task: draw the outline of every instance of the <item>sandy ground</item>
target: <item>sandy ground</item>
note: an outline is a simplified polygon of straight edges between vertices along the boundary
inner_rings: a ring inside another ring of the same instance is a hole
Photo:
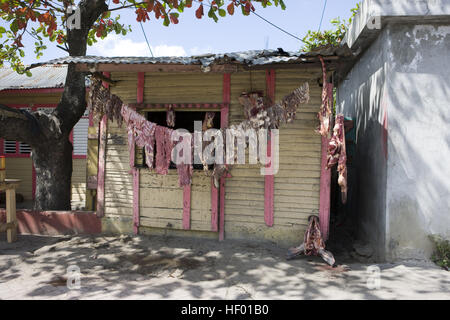
[[[119,237],[91,236],[58,237],[22,236],[13,244],[6,243],[3,232],[0,238],[0,299],[446,299],[450,299],[450,273],[428,262],[407,262],[392,264],[376,264],[380,271],[379,284],[374,273],[368,272],[367,268],[375,265],[342,261],[337,257],[338,268],[329,268],[317,257],[302,257],[287,262],[285,258],[287,248],[281,248],[269,243],[230,241],[220,243],[216,241],[167,237],[123,236]],[[73,274],[67,273],[68,267],[75,264],[81,272],[79,288],[69,289],[66,284]]]

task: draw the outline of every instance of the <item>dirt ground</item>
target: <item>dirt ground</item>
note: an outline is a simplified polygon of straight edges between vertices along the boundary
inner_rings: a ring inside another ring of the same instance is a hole
[[[379,283],[367,268],[375,264],[346,261],[337,256],[337,268],[327,267],[319,257],[302,257],[288,262],[285,257],[288,248],[281,248],[269,243],[234,241],[228,240],[220,243],[216,241],[169,237],[127,236],[72,236],[50,237],[20,235],[16,243],[8,244],[3,233],[0,237],[0,299],[277,299],[450,299],[450,273],[437,267],[430,262],[407,262],[392,264],[376,264],[380,271]],[[67,288],[67,280],[72,278],[67,269],[75,264],[81,272],[79,288],[71,289]]]

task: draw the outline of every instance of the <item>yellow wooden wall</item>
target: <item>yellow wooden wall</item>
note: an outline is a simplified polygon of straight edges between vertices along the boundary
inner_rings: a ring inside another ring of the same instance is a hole
[[[86,159],[73,159],[73,167],[71,183],[71,191],[72,189],[71,198],[71,205],[73,210],[82,210],[85,208],[86,194]]]
[[[266,227],[264,220],[264,176],[260,175],[259,166],[241,165],[234,166],[231,173],[233,177],[226,181],[225,220],[225,238],[265,239],[283,243],[295,244],[301,240],[306,227],[307,217],[312,214],[318,214],[321,148],[321,138],[314,131],[318,123],[316,116],[319,109],[321,89],[314,78],[321,74],[319,69],[309,70],[276,70],[276,100],[280,99],[309,79],[311,90],[311,100],[309,104],[302,107],[294,124],[285,125],[280,131],[280,169],[275,178],[274,227]],[[178,177],[175,170],[171,170],[168,176],[158,176],[144,168],[140,170],[140,212],[141,226],[176,230],[182,228],[183,189],[178,186]],[[144,103],[179,103],[222,102],[222,74],[147,74],[145,78]],[[133,194],[132,179],[129,170],[128,154],[125,130],[109,122],[105,189],[106,195],[106,217],[127,218],[131,226]],[[194,231],[210,231],[211,191],[211,181],[201,172],[195,172],[192,186],[191,235],[198,234]],[[243,91],[260,90],[266,94],[265,70],[231,74],[231,89],[230,124],[237,123],[243,120],[243,110],[237,99]],[[112,79],[121,81],[110,90],[128,103],[136,103],[137,73],[112,73]]]
[[[9,179],[20,179],[21,181],[16,193],[22,194],[27,202],[28,201],[32,200],[32,162],[30,158],[6,158],[6,177]]]
[[[232,178],[226,180],[225,223],[225,238],[263,239],[291,245],[301,240],[307,224],[307,217],[312,214],[318,214],[319,206],[319,192],[321,149],[321,138],[314,131],[318,123],[316,116],[320,106],[321,89],[315,80],[310,80],[311,99],[310,104],[302,106],[295,122],[283,126],[280,130],[280,166],[274,182],[274,227],[266,227],[264,219],[264,176],[260,176],[259,166],[241,165],[234,166],[231,172]],[[237,100],[243,88],[250,91],[248,82],[252,82],[251,89],[265,91],[265,73],[253,73],[251,78],[246,74],[232,74],[231,81],[232,103],[230,113],[231,123],[243,121],[243,109]],[[276,101],[281,99],[321,70],[276,70]]]

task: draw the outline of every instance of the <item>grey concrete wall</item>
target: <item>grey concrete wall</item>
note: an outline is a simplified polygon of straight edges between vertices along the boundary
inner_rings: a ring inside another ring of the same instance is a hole
[[[357,131],[357,152],[355,160],[358,172],[357,187],[357,227],[361,238],[374,246],[379,258],[391,261],[406,259],[428,259],[434,249],[428,235],[437,234],[449,239],[450,235],[450,84],[448,75],[450,70],[450,21],[445,25],[387,24],[353,67],[346,79],[339,84],[337,110],[356,119]]]
[[[389,69],[387,86],[388,90],[388,156],[386,212],[387,226],[387,259],[392,260],[416,258],[421,259],[431,257],[432,247],[427,235],[438,234],[450,239],[450,84],[449,80],[450,62],[450,26],[428,25],[389,25],[388,30],[389,36],[387,45]]]
[[[357,211],[350,214],[354,217],[355,229],[358,239],[368,243],[374,248],[378,259],[383,260],[385,256],[386,222],[386,174],[387,170],[386,147],[384,140],[385,134],[383,126],[384,112],[386,104],[386,87],[387,61],[388,57],[385,48],[388,36],[387,32],[383,31],[375,42],[362,56],[338,87],[337,98],[337,112],[342,112],[346,116],[356,118],[356,153],[353,162],[357,172],[356,181],[356,192],[352,200],[356,202],[350,206]]]

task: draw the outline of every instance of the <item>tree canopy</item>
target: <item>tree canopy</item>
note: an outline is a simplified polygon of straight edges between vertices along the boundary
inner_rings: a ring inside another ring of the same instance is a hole
[[[4,22],[4,26],[0,26],[0,65],[7,61],[16,72],[30,74],[25,68],[22,60],[25,55],[23,40],[26,35],[34,38],[34,53],[39,59],[47,47],[44,40],[47,39],[52,42],[56,42],[58,47],[69,52],[68,43],[68,29],[77,28],[78,19],[82,19],[78,10],[83,1],[69,0],[0,0],[0,17]],[[104,7],[100,16],[96,19],[87,34],[87,45],[93,45],[99,38],[103,39],[112,32],[124,35],[131,31],[131,27],[120,22],[120,15],[113,17],[110,13],[128,8],[135,11],[137,21],[144,23],[153,19],[161,21],[163,25],[178,24],[182,13],[187,9],[192,9],[198,19],[202,19],[205,15],[216,22],[222,17],[235,14],[236,10],[241,11],[243,15],[248,15],[255,10],[254,3],[259,3],[263,8],[274,5],[279,6],[284,10],[285,6],[283,0],[215,0],[210,1],[202,0],[112,0],[105,1],[91,0],[93,2],[101,2]]]

